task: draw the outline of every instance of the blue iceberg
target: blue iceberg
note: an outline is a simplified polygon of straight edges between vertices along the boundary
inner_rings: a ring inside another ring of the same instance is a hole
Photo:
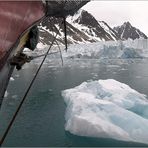
[[[127,85],[112,79],[102,80],[97,81],[85,82],[78,86],[74,88],[62,91],[62,95],[67,106],[65,116],[66,122],[65,126],[65,130],[73,134],[81,136],[93,137],[104,138],[111,138],[124,141],[130,141],[144,143],[148,143],[148,101],[145,95],[138,92]]]

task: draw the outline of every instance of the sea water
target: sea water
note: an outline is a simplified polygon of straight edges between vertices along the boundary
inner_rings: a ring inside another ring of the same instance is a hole
[[[144,144],[136,143],[119,141],[111,139],[101,138],[93,138],[76,136],[69,133],[65,131],[65,110],[66,106],[63,99],[61,95],[61,91],[67,89],[72,88],[81,84],[82,82],[87,81],[103,79],[114,79],[128,85],[139,92],[148,95],[148,59],[129,59],[124,60],[118,59],[114,60],[80,59],[70,59],[64,60],[64,66],[61,66],[61,62],[58,60],[53,60],[47,59],[39,74],[24,103],[13,125],[4,142],[3,146],[25,147],[26,146],[33,147],[42,146],[55,147],[55,146],[59,147],[64,146],[64,147],[101,146],[147,146]],[[41,60],[37,60],[27,65],[20,71],[16,71],[14,72],[8,87],[7,94],[2,106],[0,114],[0,137],[2,136],[7,126],[23,96],[30,82],[35,74]]]

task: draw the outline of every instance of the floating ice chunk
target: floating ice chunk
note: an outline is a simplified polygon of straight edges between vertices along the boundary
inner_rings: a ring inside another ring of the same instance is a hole
[[[5,98],[8,97],[8,91],[6,89],[4,96]]]
[[[17,99],[18,96],[17,95],[13,95],[12,97],[13,99]]]
[[[67,106],[65,117],[66,120],[65,129],[73,134],[82,136],[97,137],[112,138],[125,141],[133,141],[137,142],[148,143],[148,101],[145,95],[139,93],[131,88],[127,85],[119,82],[115,80],[109,79],[111,80],[102,80],[82,83],[81,85],[71,89],[66,90],[62,92],[62,96],[63,96]]]
[[[19,74],[16,74],[15,77],[18,78],[19,78]]]
[[[12,77],[11,76],[10,81],[14,81],[14,78]]]

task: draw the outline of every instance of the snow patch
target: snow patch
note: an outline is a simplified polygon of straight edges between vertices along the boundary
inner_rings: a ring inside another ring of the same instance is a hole
[[[112,40],[113,38],[115,42],[116,40],[116,38],[112,35],[114,34],[112,30],[106,25],[104,21],[99,21],[100,26],[112,37]]]
[[[137,142],[148,143],[148,101],[145,95],[141,94],[127,85],[112,79],[107,80],[101,80],[97,81],[85,82],[78,86],[74,88],[62,91],[62,95],[67,106],[65,117],[66,121],[65,130],[73,134],[82,136],[111,138],[119,140]]]

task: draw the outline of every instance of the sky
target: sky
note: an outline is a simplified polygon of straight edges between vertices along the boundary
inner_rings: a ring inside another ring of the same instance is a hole
[[[83,7],[84,10],[86,10],[93,15],[96,19],[100,21],[104,21],[110,25],[112,27],[121,25],[125,22],[129,21],[131,24],[133,26],[139,29],[143,32],[148,36],[148,1],[118,1],[120,0],[113,1],[109,1],[107,0],[103,1],[97,0],[95,0],[90,2]]]

